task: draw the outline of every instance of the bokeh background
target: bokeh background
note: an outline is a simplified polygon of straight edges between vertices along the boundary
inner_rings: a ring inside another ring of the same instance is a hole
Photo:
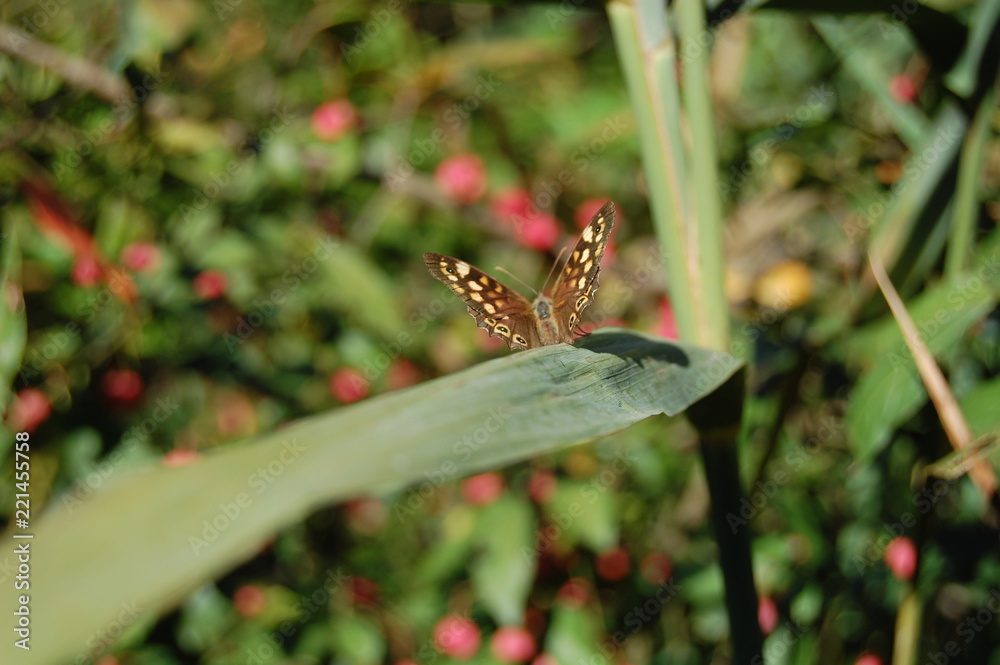
[[[558,254],[606,200],[617,202],[618,220],[585,329],[614,324],[675,339],[677,328],[647,200],[653,183],[643,169],[638,128],[603,3],[586,2],[485,4],[237,0],[9,1],[0,10],[0,203],[5,310],[0,311],[2,514],[9,527],[15,514],[14,432],[31,433],[31,508],[89,498],[115,476],[154,465],[179,466],[311,414],[344,407],[511,353],[476,327],[464,306],[426,272],[421,255],[428,250],[461,257],[492,272],[498,264],[538,289]],[[976,436],[995,431],[1000,416],[1000,234],[1000,116],[995,103],[998,3],[957,1],[924,4],[726,3],[708,8],[705,41],[677,47],[710,50],[711,111],[719,156],[717,194],[725,219],[725,292],[749,377],[740,457],[747,502],[729,527],[753,530],[758,613],[739,619],[762,627],[766,663],[1000,663],[1000,547],[986,496],[963,475],[923,482],[920,470],[951,450],[936,410],[924,392],[897,391],[895,370],[913,365],[913,353],[885,341],[899,333],[865,268],[873,230],[906,235],[896,280]],[[95,634],[76,662],[117,664],[355,663],[726,663],[731,655],[724,592],[695,431],[680,418],[646,421],[614,436],[460,480],[422,483],[390,495],[368,495],[318,510],[188,596]],[[898,207],[923,223],[886,229],[879,220]],[[960,214],[972,220],[958,241],[952,231]],[[2,594],[15,593],[6,569]]]

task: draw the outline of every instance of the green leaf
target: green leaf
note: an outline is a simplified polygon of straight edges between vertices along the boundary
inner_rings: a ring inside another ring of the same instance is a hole
[[[383,662],[385,656],[386,646],[384,636],[380,627],[364,616],[353,614],[340,614],[333,619],[331,627],[331,639],[335,653],[340,657],[340,662],[350,663],[360,665],[372,665]]]
[[[545,649],[558,663],[587,663],[600,661],[594,657],[600,647],[607,646],[607,652],[603,654],[607,660],[602,662],[611,662],[615,652],[614,645],[606,645],[601,639],[604,633],[600,620],[586,607],[573,607],[560,603],[553,608],[551,625],[545,638]]]
[[[230,601],[212,584],[203,587],[187,598],[182,609],[180,624],[178,628],[178,642],[185,648],[192,651],[201,651],[218,642],[229,627],[231,611]]]
[[[618,330],[604,330],[582,340],[577,347],[556,345],[513,354],[443,378],[299,421],[275,432],[219,451],[177,469],[153,465],[116,471],[82,503],[70,496],[52,500],[41,518],[32,520],[30,606],[33,624],[31,663],[52,663],[87,654],[91,637],[116,622],[123,602],[131,602],[141,615],[163,609],[258,551],[279,530],[297,522],[316,507],[365,493],[386,493],[439,472],[452,479],[550,452],[583,440],[606,435],[657,413],[676,414],[714,389],[740,368],[742,362],[732,356]],[[0,662],[23,662],[23,652],[6,639],[0,646]],[[0,594],[0,614],[12,616],[18,604],[17,594]],[[11,548],[0,559],[0,566],[17,567]]]
[[[565,548],[571,548],[580,542],[596,552],[602,552],[618,543],[618,522],[617,499],[610,486],[603,482],[602,476],[585,482],[561,481],[554,496],[546,505],[546,514],[551,525],[545,532],[543,546],[548,546],[557,541]]]
[[[406,329],[399,313],[398,299],[392,286],[385,273],[355,246],[348,243],[329,240],[324,242],[325,249],[329,251],[329,260],[319,256],[322,269],[321,277],[326,296],[331,306],[361,324],[373,330],[385,339],[395,339],[401,330]]]
[[[857,463],[862,464],[878,453],[888,443],[891,431],[914,415],[928,397],[909,350],[895,321],[887,317],[878,324],[856,334],[850,342],[848,356],[872,363],[852,391],[846,415],[849,438]],[[996,305],[995,288],[972,273],[963,273],[943,281],[913,300],[908,306],[911,315],[930,351],[937,356],[953,349],[969,328],[989,313]]]
[[[484,509],[478,522],[480,526],[477,540],[484,551],[472,565],[471,577],[476,597],[499,625],[521,625],[527,597],[534,579],[537,553],[532,547],[535,522],[533,511],[526,499],[508,494]]]
[[[969,392],[959,398],[960,408],[974,435],[981,435],[990,432],[996,432],[1000,425],[1000,414],[997,407],[1000,403],[1000,377],[996,377],[991,380],[982,382]]]

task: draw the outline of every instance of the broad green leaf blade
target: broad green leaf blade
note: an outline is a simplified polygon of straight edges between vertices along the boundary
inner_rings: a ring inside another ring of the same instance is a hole
[[[601,662],[594,657],[600,652],[608,662],[613,662],[611,658],[617,645],[604,638],[604,631],[600,619],[591,608],[574,606],[569,603],[560,602],[553,608],[551,624],[545,639],[545,651],[553,656],[558,663],[578,663]]]
[[[393,339],[405,327],[397,305],[397,297],[386,274],[363,253],[351,244],[324,239],[322,243],[327,255],[315,254],[322,270],[320,283],[325,285],[324,289],[331,306],[365,327],[378,333],[385,339]],[[308,271],[308,267],[304,262],[303,270]]]
[[[25,654],[8,639],[0,647],[0,662],[53,663],[94,653],[88,651],[109,629],[121,626],[123,607],[130,609],[129,623],[178,603],[194,589],[252,555],[278,530],[299,521],[315,507],[364,493],[391,491],[435,473],[452,478],[515,462],[591,438],[606,435],[654,414],[676,414],[714,389],[740,368],[741,362],[732,356],[617,330],[605,330],[582,340],[576,348],[561,344],[513,354],[425,384],[303,420],[278,431],[219,451],[181,468],[148,467],[115,473],[85,501],[55,498],[24,532],[31,532],[31,651]],[[18,603],[16,594],[0,594],[0,613],[11,618]],[[16,570],[17,562],[10,548],[0,558],[0,568]]]
[[[475,595],[499,625],[519,625],[523,623],[525,605],[535,576],[537,553],[532,547],[535,519],[531,506],[525,498],[507,495],[487,507],[479,520],[479,544],[484,550],[471,567],[471,577]]]
[[[971,390],[959,398],[960,407],[971,429],[975,435],[984,435],[991,432],[1000,434],[1000,411],[997,407],[1000,403],[1000,377],[995,377],[977,385]]]
[[[852,391],[846,414],[846,423],[850,434],[849,441],[857,463],[862,464],[878,454],[888,442],[895,428],[914,415],[928,397],[918,373],[908,346],[894,320],[886,319],[854,335],[847,345],[848,358],[867,368]],[[941,356],[954,349],[971,326],[981,320],[997,305],[996,287],[970,271],[942,281],[916,298],[907,307],[931,353]]]
[[[545,506],[545,516],[550,525],[543,533],[538,546],[543,552],[552,547],[558,547],[564,551],[570,551],[581,543],[595,552],[600,553],[616,545],[619,539],[617,497],[612,490],[614,480],[596,476],[587,482],[566,480],[560,482],[554,495]],[[634,464],[634,460],[627,458],[622,466],[625,470]]]

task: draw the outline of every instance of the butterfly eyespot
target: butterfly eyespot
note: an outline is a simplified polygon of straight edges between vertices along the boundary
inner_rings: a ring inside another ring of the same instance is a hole
[[[527,340],[523,337],[519,335],[515,335],[514,338],[515,342],[522,345],[527,345]]]
[[[569,323],[569,327],[572,328],[575,324],[578,318],[576,314],[575,313],[570,315],[568,322]]]
[[[576,302],[576,303],[575,307],[578,309],[584,306],[588,301],[588,296],[581,296]]]
[[[456,274],[456,272],[453,267],[448,267],[444,270],[449,274]]]
[[[499,326],[496,326],[496,330],[501,333],[505,333],[505,334],[509,332],[509,329],[505,326],[501,325],[497,325]]]

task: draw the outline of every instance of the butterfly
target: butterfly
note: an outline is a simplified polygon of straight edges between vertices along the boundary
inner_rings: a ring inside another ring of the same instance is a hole
[[[575,329],[585,308],[594,300],[593,293],[597,290],[600,265],[615,218],[614,202],[607,202],[590,220],[556,280],[551,297],[540,294],[531,302],[499,281],[467,262],[437,253],[424,253],[424,259],[429,272],[466,303],[478,326],[487,330],[492,337],[502,338],[510,349],[527,349],[562,343],[572,343]]]

